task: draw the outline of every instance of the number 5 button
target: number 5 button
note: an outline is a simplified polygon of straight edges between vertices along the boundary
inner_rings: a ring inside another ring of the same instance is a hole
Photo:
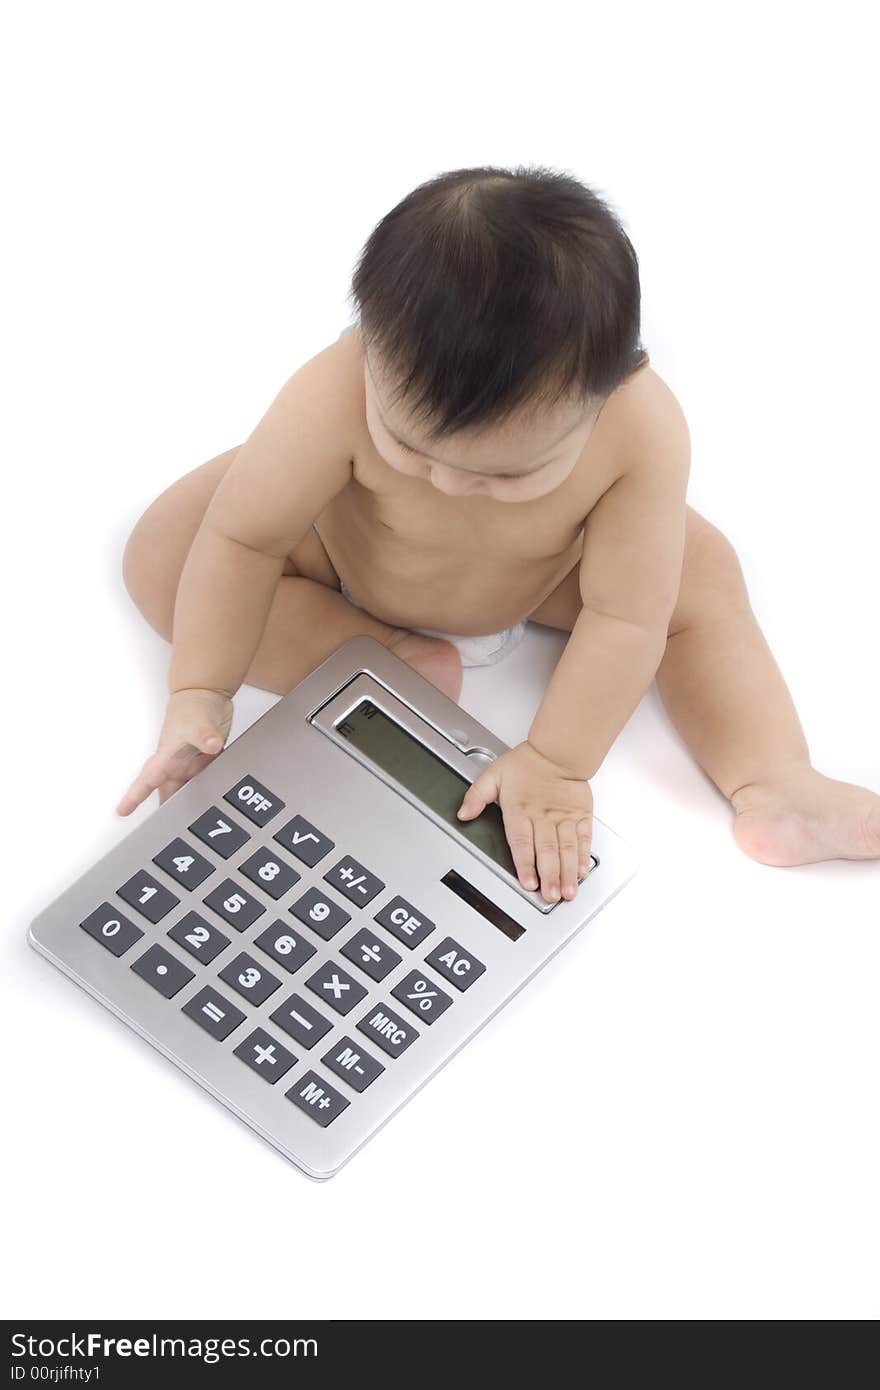
[[[204,899],[205,903],[235,929],[244,932],[265,910],[258,901],[242,891],[234,881],[227,879]]]

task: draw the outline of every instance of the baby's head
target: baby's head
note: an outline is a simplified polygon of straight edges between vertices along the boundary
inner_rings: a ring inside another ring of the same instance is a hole
[[[608,396],[646,357],[640,343],[640,293],[637,256],[616,215],[592,192],[571,176],[542,168],[479,168],[452,171],[418,186],[379,222],[360,253],[349,297],[358,311],[364,348],[367,425],[378,451],[397,471],[422,478],[449,495],[487,495],[500,501],[528,501],[553,491],[572,472]]]

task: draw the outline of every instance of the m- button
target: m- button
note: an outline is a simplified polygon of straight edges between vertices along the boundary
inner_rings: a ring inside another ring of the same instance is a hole
[[[446,938],[425,958],[427,963],[443,976],[460,991],[465,991],[485,972],[486,966],[474,957],[451,938]]]

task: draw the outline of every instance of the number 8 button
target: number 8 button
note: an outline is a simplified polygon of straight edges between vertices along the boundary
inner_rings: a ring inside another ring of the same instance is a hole
[[[240,872],[247,877],[264,892],[275,900],[280,899],[300,878],[300,874],[290,866],[282,863],[263,848],[240,865]]]

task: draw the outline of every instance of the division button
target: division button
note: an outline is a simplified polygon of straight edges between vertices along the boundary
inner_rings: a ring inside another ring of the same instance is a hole
[[[379,939],[378,934],[367,929],[362,929],[341,948],[341,953],[353,962],[373,980],[382,981],[401,961],[401,956],[384,942]]]
[[[375,919],[398,939],[411,948],[418,946],[435,928],[435,922],[427,917],[401,896],[396,896],[375,913]]]
[[[221,857],[227,859],[250,839],[250,834],[213,805],[188,827],[201,841]]]
[[[247,776],[228,792],[224,794],[224,799],[257,825],[264,825],[284,808],[284,802],[254,778]]]
[[[344,1015],[367,995],[367,990],[331,960],[324,963],[306,982],[307,986],[321,999],[337,1012]]]
[[[194,977],[194,972],[159,945],[153,945],[140,957],[132,963],[131,969],[166,998],[171,998],[178,993],[180,989]]]
[[[417,1031],[384,1005],[379,1005],[369,1011],[357,1025],[358,1029],[371,1039],[390,1056],[397,1056],[407,1049],[418,1036]]]
[[[296,1057],[261,1028],[257,1028],[241,1043],[234,1050],[234,1055],[242,1060],[268,1082],[272,1085],[283,1076],[296,1061]]]
[[[166,873],[186,888],[195,889],[214,871],[214,866],[182,839],[177,838],[156,855],[153,860]]]
[[[447,937],[425,958],[428,964],[461,991],[467,990],[485,971],[485,965],[451,938]]]
[[[310,1071],[286,1093],[287,1097],[321,1126],[326,1127],[351,1103],[314,1072]]]
[[[368,904],[386,885],[374,874],[369,871],[351,856],[344,856],[324,874],[324,879],[350,900],[360,905]]]
[[[209,986],[200,991],[182,1007],[182,1012],[195,1021],[213,1037],[218,1040],[223,1040],[245,1019],[246,1015],[222,995]]]
[[[271,1014],[271,1019],[299,1043],[303,1046],[310,1049],[334,1026],[298,994],[294,994]]]
[[[78,925],[115,956],[119,957],[144,935],[143,931],[108,903],[104,903]]]
[[[356,1091],[363,1092],[386,1068],[365,1052],[360,1045],[349,1037],[345,1036],[338,1041],[321,1059],[324,1064]]]
[[[179,904],[179,898],[145,871],[141,871],[130,879],[117,890],[120,897],[152,923],[157,923],[173,908]]]
[[[284,825],[274,836],[275,840],[292,853],[302,862],[312,867],[335,846],[334,842],[301,815],[297,815]]]
[[[402,1003],[424,1023],[430,1024],[451,1005],[452,999],[433,982],[417,971],[413,971],[392,990],[392,996]]]

